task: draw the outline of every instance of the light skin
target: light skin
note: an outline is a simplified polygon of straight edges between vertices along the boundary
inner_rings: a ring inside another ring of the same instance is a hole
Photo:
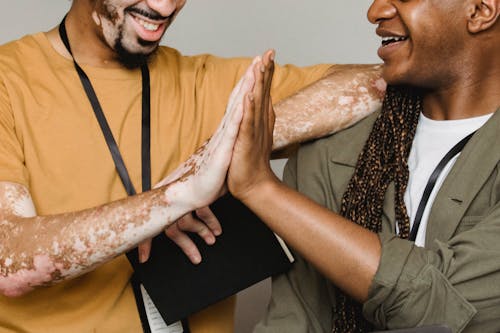
[[[136,246],[139,242],[160,232],[188,212],[207,205],[213,201],[222,193],[227,170],[243,110],[242,106],[244,94],[251,90],[254,84],[253,67],[259,64],[260,60],[256,59],[235,89],[229,100],[227,111],[218,129],[210,140],[169,176],[165,178],[157,189],[95,208],[71,213],[47,216],[37,215],[28,190],[22,185],[3,182],[0,187],[0,233],[2,241],[0,245],[0,293],[13,297],[23,295],[38,286],[45,286],[80,275]]]
[[[384,61],[383,77],[390,84],[408,84],[425,89],[424,111],[428,117],[435,119],[459,119],[487,114],[495,111],[499,106],[500,59],[491,55],[500,54],[500,1],[496,0],[405,0],[374,0],[368,12],[370,22],[377,25],[377,33],[382,37],[388,37],[392,40],[381,47],[379,53]],[[381,246],[378,236],[333,212],[319,205],[281,183],[272,172],[269,164],[272,142],[272,130],[274,119],[272,105],[269,101],[269,86],[272,74],[270,70],[262,74],[256,72],[256,84],[251,97],[246,99],[244,117],[236,143],[228,175],[228,187],[231,193],[251,209],[271,228],[336,285],[360,302],[366,301],[371,283],[378,267],[381,255]],[[454,52],[460,52],[449,61],[442,61],[449,51],[437,48],[439,35],[456,39]],[[257,155],[254,146],[268,147]],[[450,12],[456,13],[453,20],[446,20]],[[439,67],[434,67],[436,58],[440,59]],[[461,66],[457,65],[455,59],[462,59]],[[407,37],[399,41],[391,37]]]
[[[226,166],[214,161],[215,154],[223,156],[220,161],[230,158],[231,135],[221,128],[212,140],[223,140],[225,149],[213,151],[215,144],[206,147],[211,154],[198,154],[197,160],[203,162],[197,172],[185,167],[194,165],[189,161],[179,167],[188,173],[181,181],[170,177],[155,186],[155,190],[116,202],[62,215],[38,216],[28,188],[19,184],[0,181],[0,292],[8,296],[22,295],[39,286],[45,286],[80,275],[142,243],[140,250],[142,260],[146,260],[149,250],[147,239],[165,230],[168,236],[178,244],[194,263],[200,262],[201,257],[197,248],[184,232],[195,232],[210,245],[221,231],[220,225],[206,206],[216,198],[221,188],[212,182],[224,175]],[[78,63],[100,67],[124,67],[115,49],[116,36],[122,36],[121,45],[130,52],[146,54],[154,51],[166,29],[184,5],[185,1],[75,0],[65,22],[75,59]],[[379,108],[386,84],[380,78],[380,66],[335,66],[330,76],[318,84],[324,86],[333,85],[346,88],[317,94],[314,85],[276,105],[276,112],[284,125],[275,132],[276,148],[282,148],[294,143],[330,133],[349,125]],[[228,106],[227,114],[234,114],[241,104],[233,101],[242,99],[252,80],[254,71],[250,70],[243,87],[236,87]],[[46,34],[54,49],[67,58],[71,58],[60,39],[56,27]],[[302,105],[308,94],[317,101],[304,110]],[[328,110],[318,115],[317,121],[310,124],[310,115],[320,110]],[[200,186],[210,184],[210,189],[199,192]],[[288,128],[286,122],[292,122],[298,126]],[[190,215],[194,210],[200,219]],[[309,126],[300,126],[301,122]]]
[[[385,91],[385,83],[380,77],[381,65],[338,65],[332,67],[329,76],[276,105],[275,150],[279,150],[273,157],[286,157],[290,149],[282,149],[293,144],[329,134],[349,126],[379,108]],[[185,5],[185,1],[94,0],[75,0],[65,22],[75,58],[78,63],[101,67],[123,67],[116,51],[116,38],[121,35],[120,43],[132,53],[149,54],[154,52],[166,30]],[[202,259],[200,252],[186,232],[195,232],[208,244],[213,244],[222,232],[219,222],[207,207],[186,215],[177,223],[165,231],[166,235],[178,245],[193,263],[199,263]],[[71,58],[61,41],[56,27],[46,34],[56,50],[65,57]],[[148,259],[152,243],[148,239],[139,246],[140,261],[144,262]],[[138,41],[148,39],[149,44],[145,47]],[[147,28],[141,25],[151,24]],[[343,110],[343,117],[338,116]],[[154,29],[152,33],[147,29]]]

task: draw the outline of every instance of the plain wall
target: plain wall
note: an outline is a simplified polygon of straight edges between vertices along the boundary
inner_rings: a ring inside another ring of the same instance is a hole
[[[366,12],[371,2],[370,0],[254,0],[250,1],[236,0],[192,0],[187,2],[186,6],[166,33],[163,43],[176,48],[185,54],[211,53],[223,56],[251,56],[259,54],[268,48],[276,49],[278,63],[294,63],[300,65],[308,65],[318,63],[376,63],[380,62],[375,53],[381,40],[375,36],[374,27],[366,21]],[[72,3],[68,0],[17,0],[4,4],[0,14],[0,44],[4,43],[30,33],[47,30],[58,24]],[[238,294],[237,319],[235,331],[239,333],[248,333],[264,311],[270,290],[269,279]],[[273,161],[274,171],[280,176],[285,160]]]

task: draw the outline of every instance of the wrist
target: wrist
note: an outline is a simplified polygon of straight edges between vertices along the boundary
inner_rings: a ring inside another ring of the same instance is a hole
[[[186,212],[192,211],[200,207],[196,202],[192,191],[189,185],[189,182],[182,182],[174,181],[159,188],[163,195],[163,197],[167,206],[174,207],[176,211]]]
[[[249,207],[256,205],[259,205],[259,202],[265,201],[273,197],[278,190],[280,186],[284,186],[282,182],[273,174],[272,176],[258,182],[251,187],[244,191],[237,193],[232,193],[235,197]]]

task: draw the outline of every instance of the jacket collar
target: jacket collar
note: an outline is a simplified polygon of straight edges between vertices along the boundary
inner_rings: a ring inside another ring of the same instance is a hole
[[[345,130],[335,134],[335,140],[330,150],[331,161],[336,164],[353,167],[355,167],[359,156],[370,133],[374,123],[380,112],[377,111],[354,126]]]
[[[469,141],[457,159],[438,192],[429,215],[429,221],[434,221],[428,224],[426,234],[426,242],[428,247],[436,246],[433,239],[448,240],[453,235],[459,223],[475,197],[490,176],[500,159],[500,149],[496,148],[500,146],[500,109],[497,110],[490,119],[477,131]]]
[[[330,154],[332,163],[331,168],[332,175],[342,174],[335,170],[337,168],[344,168],[349,167],[354,171],[358,158],[371,131],[374,123],[380,112],[378,111],[371,115],[357,124],[352,128],[343,131],[336,134],[334,143],[330,147]],[[390,183],[386,192],[383,208],[383,230],[395,230],[394,219],[395,221],[395,202],[394,204],[395,189],[394,182]],[[333,180],[331,185],[335,193],[342,195],[346,185],[350,181],[350,177],[341,181]]]
[[[443,221],[443,223],[431,223],[427,226],[426,241],[428,247],[435,247],[434,239],[447,240],[452,236],[473,199],[491,174],[500,159],[500,149],[491,149],[500,145],[500,108],[495,113],[473,136],[464,148],[442,185],[434,201],[429,217],[429,221]],[[374,122],[380,112],[376,112],[357,126],[337,134],[335,144],[331,147],[334,152],[330,154],[333,167],[355,167],[359,155],[370,132]],[[395,190],[392,182],[387,189],[383,210],[386,219],[385,224],[390,220],[390,225],[384,225],[392,230],[395,228],[394,197]],[[337,187],[333,184],[336,193],[341,193],[343,184],[339,183]]]

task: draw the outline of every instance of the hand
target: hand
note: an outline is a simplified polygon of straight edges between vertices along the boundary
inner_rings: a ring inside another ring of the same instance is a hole
[[[240,130],[234,147],[233,156],[228,173],[228,187],[230,192],[237,198],[244,201],[244,197],[260,185],[270,181],[278,181],[270,166],[270,155],[272,150],[273,138],[273,131],[275,118],[270,93],[271,86],[274,67],[274,50],[269,50],[263,56],[261,64],[254,68],[255,84],[253,91],[245,99],[243,119],[240,126]]]
[[[206,244],[213,245],[216,241],[216,236],[219,236],[222,232],[222,228],[218,220],[209,207],[203,207],[191,213],[187,214],[165,230],[165,234],[176,244],[177,244],[194,265],[201,262],[201,255],[196,245],[188,235],[187,232],[191,232],[195,233],[204,240]],[[139,244],[139,261],[142,263],[146,262],[149,258],[151,249],[151,238]]]
[[[254,68],[261,62],[260,57],[256,57],[231,93],[225,115],[215,134],[185,162],[181,164],[178,168],[154,187],[165,186],[166,201],[175,196],[176,202],[183,202],[189,207],[186,211],[196,211],[198,217],[204,220],[214,236],[220,234],[221,230],[219,222],[211,222],[215,216],[208,210],[201,208],[211,203],[219,196],[226,192],[225,180],[240,123],[243,116],[243,105],[245,96],[252,90],[255,82]],[[202,260],[198,250],[183,230],[189,231],[194,230],[209,243],[211,238],[204,228],[200,229],[200,224],[186,216],[166,230],[167,235],[177,243],[194,264]],[[149,256],[152,242],[148,240],[139,245],[139,256],[141,262],[145,262]]]
[[[172,196],[178,203],[186,205],[187,211],[191,211],[209,204],[225,192],[225,180],[239,128],[243,115],[243,105],[245,97],[253,88],[255,81],[255,69],[261,61],[260,57],[256,57],[231,93],[226,111],[221,123],[213,136],[186,161],[164,180],[160,184],[167,184],[165,192],[167,202]]]

